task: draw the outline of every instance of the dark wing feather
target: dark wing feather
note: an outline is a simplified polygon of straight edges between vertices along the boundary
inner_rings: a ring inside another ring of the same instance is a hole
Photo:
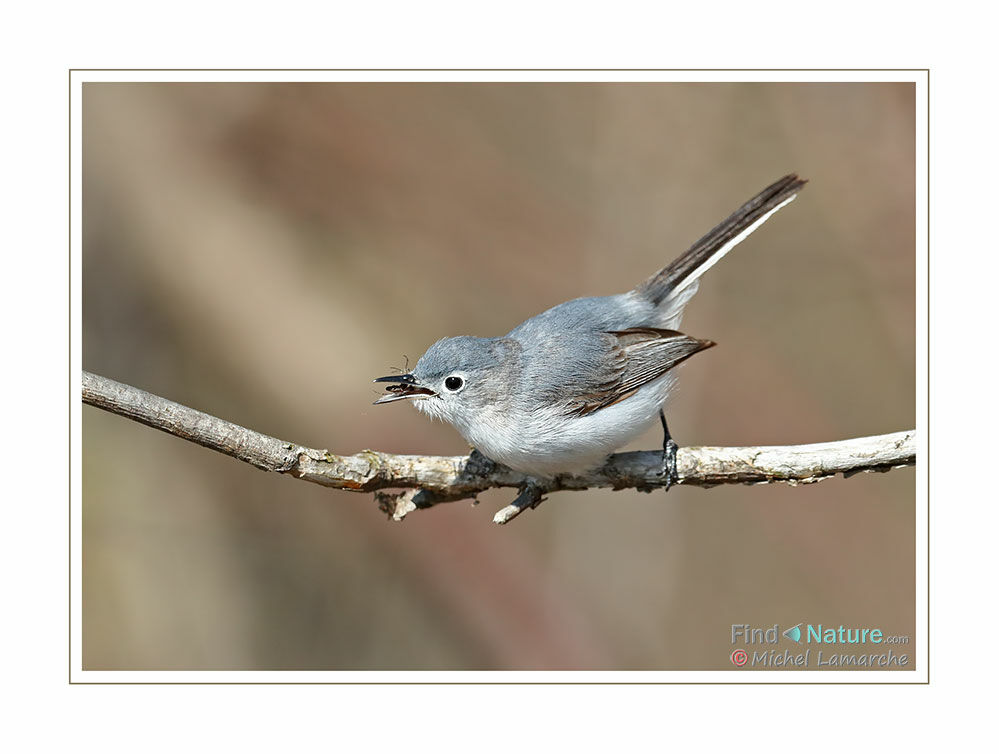
[[[611,352],[610,377],[605,383],[596,386],[570,403],[568,413],[579,416],[589,415],[629,397],[644,385],[657,379],[692,355],[715,345],[712,341],[696,339],[674,330],[641,327],[605,333],[614,339]]]

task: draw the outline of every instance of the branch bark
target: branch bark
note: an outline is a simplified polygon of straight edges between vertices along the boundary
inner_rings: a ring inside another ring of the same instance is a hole
[[[279,440],[116,381],[84,371],[82,379],[83,402],[244,461],[262,470],[288,474],[326,487],[374,494],[382,510],[398,521],[411,511],[446,502],[472,498],[484,490],[499,487],[519,489],[518,499],[495,515],[495,523],[507,523],[524,510],[538,506],[548,492],[604,487],[648,491],[663,486],[661,450],[613,454],[603,466],[593,471],[549,479],[534,479],[494,463],[474,450],[469,456],[442,457],[387,454],[369,450],[344,456]],[[915,464],[915,429],[883,435],[797,446],[680,448],[677,457],[678,484],[706,487],[736,483],[750,484],[783,482],[793,485],[811,483],[842,473],[846,477],[860,472],[883,471]]]

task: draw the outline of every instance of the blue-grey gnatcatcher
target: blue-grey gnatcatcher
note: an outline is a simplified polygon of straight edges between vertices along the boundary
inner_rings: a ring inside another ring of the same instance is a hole
[[[664,431],[664,470],[667,486],[676,480],[676,445],[670,437],[662,407],[676,378],[673,368],[692,355],[716,344],[677,332],[685,306],[697,290],[700,276],[783,206],[791,202],[806,182],[792,173],[764,189],[667,266],[626,294],[566,301],[520,324],[503,337],[491,338],[464,336],[444,338],[433,344],[419,360],[411,373],[377,378],[375,382],[391,383],[376,405],[410,398],[422,413],[450,422],[474,448],[490,459],[532,476],[545,478],[592,468],[660,418]]]

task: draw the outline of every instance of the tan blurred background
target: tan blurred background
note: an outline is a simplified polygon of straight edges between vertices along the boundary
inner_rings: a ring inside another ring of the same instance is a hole
[[[368,447],[396,453],[467,453],[458,433],[404,405],[374,407],[374,378],[415,359],[439,336],[502,334],[526,318],[568,298],[623,292],[668,261],[765,184],[792,170],[812,180],[803,193],[704,278],[682,329],[720,344],[687,363],[667,416],[680,445],[802,444],[914,427],[914,91],[910,84],[100,84],[84,86],[84,368],[287,440],[346,454]],[[505,528],[491,524],[492,513],[513,498],[510,490],[415,513],[401,523],[386,522],[370,496],[341,493],[271,474],[88,406],[83,413],[83,665],[92,669],[730,669],[730,624],[818,623],[880,627],[889,634],[914,635],[914,471],[909,469],[800,487],[770,486],[558,494]],[[652,430],[629,448],[659,448],[661,434]]]

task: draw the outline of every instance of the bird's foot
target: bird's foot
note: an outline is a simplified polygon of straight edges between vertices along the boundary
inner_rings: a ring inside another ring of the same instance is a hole
[[[668,491],[673,485],[678,483],[679,479],[677,469],[677,459],[678,445],[672,438],[668,438],[664,441],[662,471],[662,475],[665,480],[664,488]]]
[[[677,459],[678,445],[672,438],[668,428],[664,413],[660,409],[660,418],[664,433],[662,470],[661,474],[665,481],[664,487],[667,492],[673,485],[678,483]]]

